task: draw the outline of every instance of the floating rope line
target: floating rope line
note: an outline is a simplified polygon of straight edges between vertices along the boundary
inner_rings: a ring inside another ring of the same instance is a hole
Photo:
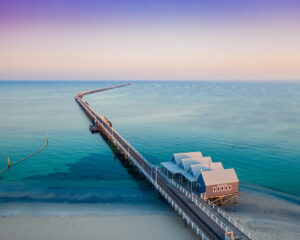
[[[36,151],[33,153],[17,161],[11,163],[10,160],[9,156],[8,159],[8,163],[7,167],[6,167],[0,171],[0,175],[8,169],[13,166],[33,156],[40,152],[42,149],[48,145],[48,135],[47,133],[45,143]]]

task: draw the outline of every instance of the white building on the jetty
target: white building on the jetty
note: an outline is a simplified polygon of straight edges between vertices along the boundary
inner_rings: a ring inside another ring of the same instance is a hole
[[[228,169],[224,169],[221,162],[213,162],[211,157],[204,157],[201,152],[190,152],[186,153],[179,153],[173,154],[171,161],[161,163],[163,170],[167,175],[180,183],[187,183],[188,187],[192,190],[197,191],[201,193],[205,193],[205,197],[213,200],[222,204],[227,202],[231,199],[237,199],[239,181],[235,172],[234,168]]]

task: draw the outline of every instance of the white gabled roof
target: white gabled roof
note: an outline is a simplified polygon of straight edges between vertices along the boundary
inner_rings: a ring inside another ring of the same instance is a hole
[[[191,182],[193,182],[197,181],[197,179],[191,175],[186,172],[177,165],[175,163],[171,162],[162,162],[161,165],[167,169],[174,174],[178,173],[182,175],[186,178]]]
[[[236,174],[234,169],[233,168],[231,169],[220,169],[212,171],[208,171],[202,172],[202,176],[204,181],[207,186],[211,185],[224,184],[228,183],[239,182],[239,181]]]
[[[203,157],[198,159],[199,161],[200,162],[204,164],[212,164],[212,160],[211,157],[207,156],[209,157]]]
[[[224,169],[222,163],[223,162],[216,162],[212,163],[210,168],[212,169],[210,170]]]
[[[189,162],[192,164],[198,164],[198,163],[207,166],[205,165],[210,166],[212,163],[211,157],[196,157],[198,158],[193,157],[191,158],[181,159],[180,163],[184,163],[181,165],[183,165]]]
[[[196,181],[201,174],[202,174],[204,181],[206,185],[211,185],[231,183],[239,181],[237,177],[234,169],[224,169],[222,163],[220,162],[213,163],[211,157],[203,157],[202,152],[190,152],[186,153],[178,153],[174,154],[170,162],[165,162],[161,164],[174,174],[178,173],[184,176],[191,181]]]
[[[173,154],[173,155],[172,161],[176,161],[175,162],[178,166],[179,164],[180,163],[182,159],[191,158],[195,158],[193,157],[198,158],[203,157],[201,152],[189,152],[187,153],[179,153]]]
[[[188,169],[189,169],[191,165],[196,164],[197,164],[200,162],[195,159],[188,158],[186,159],[182,159],[179,166],[181,167],[181,165],[183,166],[183,170],[188,171]]]
[[[184,170],[187,170],[190,166],[192,164],[196,164],[200,163],[206,166],[206,165],[209,166],[212,164],[212,161],[210,157],[193,157],[189,158],[181,159],[180,163],[179,164],[181,163],[184,168]]]
[[[204,161],[203,162],[192,164],[189,167],[188,172],[194,176],[194,177],[198,178],[201,173],[201,171],[211,171],[220,169],[224,169],[222,164],[223,163],[219,162],[214,163],[210,161]],[[207,159],[209,160],[209,158],[205,158]]]
[[[184,170],[179,167],[179,166],[172,162],[161,162],[161,165],[167,169],[169,169],[167,170],[173,174],[179,173],[183,175],[185,173]]]
[[[201,173],[201,171],[209,171],[209,167],[200,163],[196,164],[194,164],[190,165],[189,172],[196,178],[198,178]]]

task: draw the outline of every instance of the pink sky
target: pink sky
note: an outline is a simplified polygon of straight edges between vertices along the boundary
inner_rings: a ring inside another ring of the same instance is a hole
[[[248,5],[236,5],[237,1],[229,1],[233,6],[205,5],[192,5],[193,1],[186,6],[182,3],[176,7],[169,0],[163,5],[142,5],[136,1],[131,1],[131,7],[120,5],[120,1],[109,5],[98,5],[87,7],[83,1],[79,1],[82,5],[63,5],[57,0],[54,5],[46,1],[41,4],[32,0],[28,2],[19,0],[15,5],[6,3],[0,12],[0,80],[300,80],[300,17],[298,4],[291,5],[292,1],[274,1],[277,5],[267,0],[262,7],[258,1],[246,1]]]

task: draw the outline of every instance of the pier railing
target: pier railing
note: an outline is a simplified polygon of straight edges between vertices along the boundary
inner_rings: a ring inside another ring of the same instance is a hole
[[[161,175],[171,184],[181,191],[186,196],[196,205],[209,217],[218,225],[227,233],[230,233],[234,231],[225,223],[219,218],[210,210],[202,203],[199,200],[199,199],[196,194],[192,193],[172,179],[170,179],[161,171],[160,170]]]
[[[154,165],[150,164],[143,156],[112,128],[105,123],[91,107],[84,103],[80,97],[76,95],[76,99],[84,109],[90,113],[95,119],[98,124],[103,127],[107,134],[112,138],[114,143],[120,143],[118,145],[127,156],[133,161],[135,165],[151,183],[156,189],[166,200],[178,213],[183,219],[188,224],[201,240],[210,240],[203,232],[188,216],[173,200],[163,188],[161,188],[157,182],[157,178],[155,179],[152,175],[152,170]],[[151,171],[151,175],[145,170],[145,166],[143,168],[135,158],[137,156],[144,162],[145,162],[147,166]]]
[[[111,133],[106,129],[108,134],[112,137],[113,141],[117,141],[115,137],[118,137],[124,141],[127,144],[128,148],[124,147],[121,143],[119,146],[129,158],[133,161],[135,165],[152,184],[157,190],[166,200],[182,217],[186,222],[199,237],[203,240],[209,240],[206,236],[197,226],[188,216],[173,200],[157,183],[153,176],[148,173],[139,163],[131,153],[130,155],[130,150],[137,154],[137,156],[145,162],[146,162],[148,166],[152,169],[153,169],[152,165],[143,157],[123,138],[116,132],[112,129]],[[102,122],[105,124],[107,123]]]
[[[86,110],[91,112],[94,117],[98,120],[105,129],[109,135],[113,138],[114,142],[117,142],[116,137],[117,137],[122,140],[122,141],[127,147],[126,152],[129,152],[129,149],[133,152],[140,157],[140,159],[144,161],[150,167],[153,165],[151,164],[150,164],[148,160],[147,160],[128,142],[111,127],[105,122],[103,120],[89,105],[87,108],[86,103],[85,103],[80,99],[84,105]],[[125,150],[124,148],[123,150]]]
[[[254,240],[258,240],[253,234],[242,225],[240,224],[238,220],[228,214],[220,208],[215,204],[208,199],[205,199],[205,194],[201,194],[201,199],[205,200],[210,206],[214,209],[227,220],[238,229],[247,236],[248,236],[249,239]]]
[[[181,215],[183,219],[192,229],[202,240],[209,240],[206,236],[194,223],[188,216],[173,200],[151,177],[151,182],[160,193],[173,208],[178,212],[179,216]],[[226,240],[226,237],[225,238]]]
[[[181,185],[172,179],[170,179],[161,171],[162,176],[164,176],[167,181],[173,185],[183,193],[189,198],[202,210],[221,227],[224,231],[229,232],[233,232],[229,226],[222,221],[200,202],[199,203],[198,198],[195,193],[191,192]],[[215,204],[208,199],[206,198],[204,193],[202,193],[201,195],[200,193],[200,198],[209,205],[223,217],[235,227],[247,236],[249,239],[254,240],[258,240],[250,231],[241,224],[239,222],[236,218],[233,217],[228,214]]]

